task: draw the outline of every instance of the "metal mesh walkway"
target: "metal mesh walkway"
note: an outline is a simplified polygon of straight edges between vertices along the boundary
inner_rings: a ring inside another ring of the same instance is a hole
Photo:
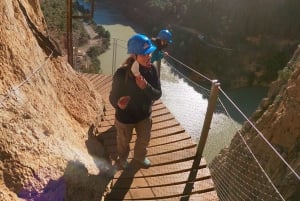
[[[191,137],[181,126],[175,118],[161,101],[156,101],[153,106],[153,123],[150,143],[147,156],[152,161],[152,166],[148,169],[143,169],[131,159],[132,155],[132,150],[129,157],[130,165],[129,170],[117,171],[112,180],[109,191],[105,197],[105,200],[161,200],[165,201],[188,200],[219,200],[212,181],[208,167],[203,157],[197,170],[193,170],[192,166],[196,151],[196,146]],[[114,109],[109,103],[108,98],[112,80],[112,76],[96,74],[84,74],[92,83],[98,92],[102,95],[105,106],[105,114],[98,130],[99,138],[103,144],[108,158],[115,161],[117,157],[116,150],[116,142],[115,138],[116,134],[114,126]],[[187,181],[191,171],[197,171],[197,178],[193,181]],[[189,195],[184,195],[183,192],[186,186],[191,186]],[[135,139],[135,132],[131,144],[131,151],[133,148]]]

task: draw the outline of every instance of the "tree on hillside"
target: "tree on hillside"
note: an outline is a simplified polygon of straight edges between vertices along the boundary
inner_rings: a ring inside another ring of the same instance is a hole
[[[87,51],[87,55],[91,58],[87,59],[85,54],[81,52],[77,52],[78,47],[82,46],[87,44],[89,40],[89,36],[83,26],[82,20],[72,20],[72,27],[73,31],[72,34],[73,41],[73,45],[76,51],[76,55],[80,54],[79,58],[75,58],[76,62],[75,61],[76,69],[88,73],[101,73],[100,63],[101,63],[97,56],[106,51],[110,44],[110,34],[103,26],[99,26],[89,20],[84,20],[93,27],[98,34],[97,38],[103,38],[101,41],[101,46],[92,47]],[[50,33],[55,40],[60,41],[61,48],[64,49],[64,43],[66,35],[66,2],[59,0],[45,0],[41,2],[42,10],[44,14]],[[90,12],[75,2],[73,2],[73,6],[72,8],[73,14],[75,13],[79,15],[84,14]]]

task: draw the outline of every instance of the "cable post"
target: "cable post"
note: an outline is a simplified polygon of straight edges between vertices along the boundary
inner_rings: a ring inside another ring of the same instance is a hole
[[[213,114],[215,110],[218,97],[220,83],[216,80],[212,80],[212,84],[210,96],[208,102],[208,104],[204,122],[200,138],[197,149],[196,158],[195,160],[199,161],[197,165],[196,163],[193,167],[193,168],[197,168],[199,166],[200,162],[203,152],[206,142],[210,128],[213,115]]]
[[[212,80],[212,84],[210,96],[208,102],[208,104],[204,122],[199,142],[197,147],[197,151],[193,162],[192,168],[189,175],[188,180],[188,184],[185,186],[183,194],[184,195],[181,199],[181,201],[185,201],[189,200],[189,196],[192,191],[194,182],[197,175],[199,164],[200,166],[201,159],[208,135],[214,111],[215,111],[216,105],[218,98],[219,89],[220,83],[216,80]]]

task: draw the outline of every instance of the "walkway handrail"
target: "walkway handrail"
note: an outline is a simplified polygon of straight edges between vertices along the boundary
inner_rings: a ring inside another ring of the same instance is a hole
[[[118,41],[120,41],[124,43],[126,43],[126,41],[121,39],[116,38],[112,38],[113,42],[112,57],[112,70],[111,74],[114,75],[112,74],[116,71],[117,65],[116,67],[117,63],[116,65],[117,55],[117,47],[121,47],[122,49],[126,50],[127,48],[119,44]]]
[[[280,159],[298,180],[300,180],[300,178],[298,174],[291,166],[280,154],[274,147],[266,138],[262,133],[246,116],[220,87],[219,88],[221,92],[229,101],[235,108],[246,120],[250,124],[263,140]],[[273,182],[270,177],[265,170],[262,165],[258,160],[257,158],[239,131],[238,132],[239,136],[240,136],[243,143],[244,143],[250,154],[256,162],[256,163],[259,168],[261,172],[265,177],[274,190],[281,200],[285,200],[283,196],[280,192],[276,185]],[[185,67],[190,70],[196,73],[207,80],[211,81],[212,80],[208,78],[199,73],[192,69],[188,66],[169,55],[167,55],[175,61],[178,62]]]
[[[245,139],[242,135],[240,131],[237,129],[238,131],[237,132],[238,134],[241,138],[247,149],[254,159],[258,165],[260,169],[263,173],[267,179],[270,184],[271,184],[273,188],[283,201],[284,200],[285,200],[272,181],[264,169],[259,162],[257,158],[247,143]],[[228,116],[230,116],[229,112],[226,109],[226,108],[222,102],[221,103],[225,110]],[[224,91],[220,88],[219,90],[225,95]]]
[[[268,145],[277,155],[285,164],[297,178],[299,181],[300,179],[300,177],[296,172],[288,163],[280,154],[272,145],[257,128],[246,116],[237,106],[229,97],[220,87],[220,90],[222,93],[238,111],[255,130],[260,136]]]
[[[218,99],[219,85],[220,85],[217,80],[213,80],[212,83],[211,91],[208,103],[207,109],[203,126],[201,133],[199,142],[197,147],[197,151],[193,162],[192,169],[189,175],[188,180],[188,184],[185,186],[183,194],[187,196],[186,197],[182,197],[180,201],[184,201],[188,199],[191,192],[193,188],[193,182],[194,182],[197,175],[199,165],[200,165],[201,160],[208,135],[211,125],[211,123],[214,111],[215,111],[216,105]]]
[[[229,97],[220,87],[220,90],[224,95],[237,110],[245,119],[255,130],[259,135],[268,145],[277,155],[285,164],[292,172],[297,178],[299,181],[300,179],[300,177],[296,172],[289,164],[280,154],[273,146],[264,136],[255,126],[246,116],[237,106]],[[198,75],[199,75],[212,83],[214,81],[207,77],[193,69],[182,62],[175,58],[170,55],[167,56],[171,58],[175,61],[179,63],[185,67]]]
[[[174,60],[175,61],[182,65],[196,74],[200,76],[208,81],[212,83],[213,81],[213,80],[198,72],[192,68],[188,66],[182,62],[168,54],[167,56]]]

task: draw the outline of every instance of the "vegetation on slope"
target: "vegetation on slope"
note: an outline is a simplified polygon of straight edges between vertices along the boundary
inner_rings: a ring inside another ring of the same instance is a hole
[[[95,24],[91,19],[77,20],[73,19],[72,22],[72,27],[73,45],[77,51],[78,47],[85,46],[90,40],[94,39],[98,39],[101,43],[96,44],[88,48],[87,53],[82,56],[78,56],[78,53],[74,54],[76,58],[76,61],[74,65],[76,65],[76,70],[88,73],[101,73],[101,65],[100,61],[98,57],[101,53],[105,52],[109,46],[110,33],[101,26]],[[66,52],[66,35],[67,13],[66,2],[58,0],[43,0],[41,3],[41,7],[46,20],[51,35],[55,40],[59,42],[61,48]],[[80,5],[75,2],[74,1],[72,10],[74,15],[83,15],[89,12]],[[90,37],[84,28],[83,24],[84,20],[89,26],[91,26],[98,35],[94,38],[90,38]],[[106,40],[102,40],[103,37]],[[87,59],[86,54],[88,57]]]

